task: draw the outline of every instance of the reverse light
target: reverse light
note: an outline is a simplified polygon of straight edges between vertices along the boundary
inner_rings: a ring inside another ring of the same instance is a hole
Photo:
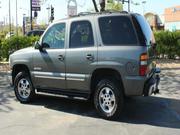
[[[145,53],[144,53],[140,55],[140,62],[139,75],[141,76],[145,76],[148,70],[148,55]]]

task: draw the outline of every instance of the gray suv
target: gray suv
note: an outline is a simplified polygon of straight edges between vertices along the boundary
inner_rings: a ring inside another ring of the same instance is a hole
[[[54,95],[73,98],[88,99],[92,99],[99,115],[106,119],[113,119],[118,117],[123,107],[125,97],[138,96],[147,96],[158,92],[159,74],[160,70],[156,68],[155,60],[155,46],[156,46],[153,34],[149,26],[144,17],[138,14],[132,13],[118,12],[114,13],[110,12],[105,13],[83,14],[58,21],[50,25],[44,33],[39,41],[32,47],[20,50],[10,55],[10,64],[12,71],[12,82],[14,86],[15,94],[18,100],[23,103],[30,102],[38,94]]]

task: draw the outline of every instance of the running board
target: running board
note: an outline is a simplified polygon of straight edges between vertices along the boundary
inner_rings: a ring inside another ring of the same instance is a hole
[[[88,100],[89,98],[89,94],[87,93],[81,93],[69,92],[65,91],[67,92],[56,90],[51,90],[39,89],[35,89],[35,93],[39,95],[51,96],[55,97],[68,98],[73,99],[84,100]]]

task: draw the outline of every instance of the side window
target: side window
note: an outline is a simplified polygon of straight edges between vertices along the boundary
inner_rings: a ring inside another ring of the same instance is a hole
[[[56,49],[54,48],[60,49],[64,48],[65,36],[65,23],[59,23],[61,24],[56,24],[49,28],[50,29],[46,32],[44,37],[43,38],[42,43],[45,48],[47,48]]]
[[[69,48],[80,48],[93,46],[94,44],[93,34],[91,25],[89,21],[79,21],[75,22],[72,22],[71,26],[70,35],[70,43]]]
[[[99,18],[99,24],[102,40],[104,45],[111,46],[115,45],[119,46],[124,45],[135,45],[137,44],[137,40],[135,32],[131,21],[129,17],[123,16],[115,16],[111,17],[103,17]]]

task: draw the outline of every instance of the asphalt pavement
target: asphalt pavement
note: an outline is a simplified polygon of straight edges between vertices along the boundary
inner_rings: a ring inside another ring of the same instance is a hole
[[[67,99],[43,96],[38,97],[35,101],[30,104],[20,104],[16,99],[13,90],[13,88],[9,86],[7,75],[0,73],[0,135],[68,135],[180,135],[180,69],[174,69],[172,70],[163,70],[161,76],[160,90],[160,94],[147,97],[139,97],[133,98],[126,100],[124,111],[122,115],[118,120],[114,121],[110,121],[99,118],[94,108],[92,103],[86,101],[72,100]]]

